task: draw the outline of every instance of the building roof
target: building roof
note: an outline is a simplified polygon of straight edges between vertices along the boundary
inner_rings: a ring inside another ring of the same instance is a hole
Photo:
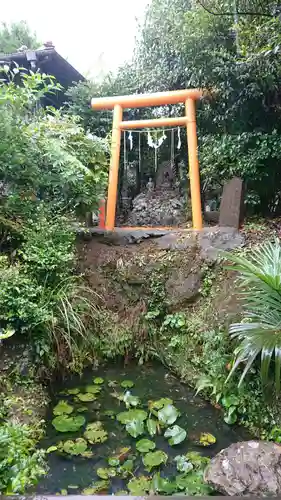
[[[25,47],[14,53],[8,54],[0,54],[0,63],[9,64],[11,68],[17,64],[20,67],[35,71],[39,69],[42,72],[54,76],[61,85],[66,90],[75,83],[86,80],[84,76],[80,73],[65,59],[56,51],[53,45],[48,46],[47,43],[45,47],[35,50],[29,50]],[[61,92],[52,98],[52,104],[57,107],[61,106],[66,99],[64,92]]]

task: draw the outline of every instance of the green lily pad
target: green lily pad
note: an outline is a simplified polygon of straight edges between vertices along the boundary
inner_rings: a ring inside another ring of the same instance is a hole
[[[210,461],[210,459],[211,458],[202,456],[200,453],[193,451],[186,453],[186,458],[192,463],[193,467],[197,469],[201,468],[205,468],[205,467]]]
[[[104,379],[100,377],[95,377],[93,380],[94,384],[100,385],[104,383]]]
[[[53,412],[53,414],[56,415],[71,414],[73,411],[73,406],[69,405],[67,401],[62,400],[54,407]]]
[[[161,450],[157,450],[159,451],[150,452],[146,454],[145,455],[142,459],[143,463],[149,472],[151,471],[153,467],[156,467],[163,463],[166,464],[167,458],[168,460],[168,455],[164,452]]]
[[[123,400],[126,406],[126,408],[135,407],[139,405],[140,404],[140,400],[137,396],[133,396],[128,390],[123,396]]]
[[[92,458],[94,454],[93,453],[91,450],[86,450],[85,452],[81,453],[81,456],[85,458]]]
[[[184,490],[185,495],[194,496],[200,496],[209,495],[212,490],[208,485],[204,483],[203,475],[203,471],[198,471],[190,474],[181,474],[175,478],[177,486],[179,490]]]
[[[212,445],[216,443],[216,437],[209,433],[201,433],[200,435],[199,442],[202,446],[207,447]]]
[[[84,433],[84,437],[92,444],[105,442],[108,438],[108,433],[104,430],[101,422],[97,421],[97,422],[90,423],[88,424]]]
[[[84,416],[80,415],[76,416],[61,415],[57,416],[52,420],[52,424],[58,432],[74,432],[76,431],[85,424],[85,420]]]
[[[57,451],[58,447],[54,445],[52,447],[51,445],[48,449],[47,447],[46,453],[51,453],[55,451]]]
[[[164,437],[169,438],[170,438],[168,441],[171,446],[176,445],[180,443],[185,439],[187,435],[186,431],[177,425],[174,425],[174,426],[167,429],[164,434]]]
[[[70,388],[72,389],[69,389],[65,392],[69,395],[76,395],[81,391],[77,388]]]
[[[122,471],[131,472],[133,471],[134,467],[134,461],[133,459],[129,459],[127,460],[123,463],[121,467]]]
[[[97,471],[97,475],[102,479],[108,479],[117,475],[116,469],[112,468],[98,468]]]
[[[165,493],[169,495],[172,495],[177,489],[177,488],[176,484],[171,482],[165,478],[161,477],[159,472],[158,472],[153,475],[153,477],[151,483],[151,487],[150,491],[154,492],[155,493]]]
[[[190,472],[193,468],[193,464],[188,459],[185,455],[179,455],[174,458],[177,466],[177,470],[180,472],[186,473]]]
[[[86,406],[83,406],[76,408],[76,410],[79,414],[80,413],[88,411],[88,407]]]
[[[124,490],[120,490],[116,492],[113,494],[116,496],[124,496],[128,495],[128,491]]]
[[[94,394],[90,393],[79,393],[77,396],[78,399],[83,402],[90,402],[96,400],[96,396]]]
[[[121,385],[121,387],[126,389],[127,388],[131,388],[135,385],[133,381],[129,380],[123,380],[120,385]]]
[[[147,439],[142,439],[136,443],[136,447],[138,451],[142,453],[146,453],[150,451],[155,449],[156,446],[155,443]]]
[[[112,410],[107,410],[103,412],[103,415],[109,417],[109,418],[114,419],[115,417],[115,412]]]
[[[97,394],[101,392],[101,387],[98,385],[87,385],[85,389],[86,391],[86,393]]]
[[[147,416],[147,412],[143,410],[138,409],[134,409],[128,411],[119,413],[116,418],[117,418],[117,420],[123,424],[127,424],[135,420],[139,420],[142,421],[146,420]]]
[[[112,467],[117,467],[120,463],[120,462],[119,458],[115,457],[111,457],[109,458],[108,459],[108,464]]]
[[[68,489],[77,489],[80,487],[78,485],[74,485],[70,484],[72,485],[68,485]]]
[[[156,436],[157,426],[157,422],[153,419],[148,419],[146,423],[148,432],[152,438],[155,434]]]
[[[97,481],[94,483],[89,487],[82,490],[82,495],[94,495],[102,491],[107,491],[110,485],[110,482],[107,480],[100,480],[102,481]]]
[[[151,482],[149,478],[144,476],[140,476],[140,477],[132,479],[128,482],[127,486],[129,490],[131,495],[136,496],[146,495],[144,494],[148,492],[149,492]]]
[[[87,443],[85,439],[81,438],[77,438],[76,440],[68,440],[59,444],[59,449],[68,454],[76,456],[83,454],[86,451],[87,447]]]
[[[129,434],[133,437],[135,438],[143,434],[144,432],[144,422],[140,420],[133,420],[126,424],[126,429]]]
[[[154,409],[159,410],[163,408],[164,406],[171,405],[173,404],[173,400],[169,398],[161,398],[161,399],[154,401],[149,402],[149,407],[150,409]]]
[[[165,425],[170,425],[174,423],[177,419],[179,415],[179,413],[177,409],[171,404],[165,406],[160,410],[158,412],[158,418],[161,423]]]

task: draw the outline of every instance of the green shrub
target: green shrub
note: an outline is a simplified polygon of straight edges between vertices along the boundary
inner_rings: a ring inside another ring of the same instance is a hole
[[[47,216],[38,209],[38,216],[37,220],[31,221],[23,228],[22,234],[24,241],[19,252],[25,265],[26,272],[31,276],[35,278],[38,283],[44,284],[44,286],[55,286],[63,279],[69,276],[74,269],[75,261],[75,242],[76,236],[74,230],[70,226],[70,222],[68,218],[61,216],[60,217],[50,214]]]
[[[0,291],[0,318],[1,326],[5,328],[7,325],[11,325],[15,330],[19,331],[29,329],[42,322],[42,316],[43,312],[39,305],[39,300],[42,288],[26,271],[25,267],[20,264],[10,265],[6,257],[1,256],[0,261],[1,284]]]
[[[0,427],[0,493],[8,495],[13,494],[21,494],[25,493],[26,489],[35,485],[38,481],[39,477],[46,473],[46,468],[44,462],[44,450],[35,450],[36,442],[33,438],[31,430],[25,425],[3,423]]]

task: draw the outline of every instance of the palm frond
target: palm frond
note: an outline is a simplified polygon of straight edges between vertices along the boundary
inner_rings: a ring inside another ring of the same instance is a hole
[[[278,239],[273,243],[269,242],[253,250],[249,258],[237,255],[227,255],[227,259],[235,264],[228,267],[238,272],[240,276],[241,297],[244,303],[245,313],[243,320],[239,323],[232,324],[229,331],[231,338],[240,342],[234,353],[234,363],[227,380],[232,376],[239,366],[243,365],[243,371],[238,384],[240,386],[246,376],[256,360],[260,359],[260,376],[264,386],[268,381],[271,365],[275,364],[275,380],[276,392],[280,392],[281,352],[281,246]]]

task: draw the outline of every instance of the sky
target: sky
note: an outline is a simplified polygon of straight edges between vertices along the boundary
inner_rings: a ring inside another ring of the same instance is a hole
[[[150,0],[51,0],[42,3],[37,0],[1,0],[1,21],[8,22],[26,20],[32,30],[36,31],[38,37],[41,42],[52,41],[56,49],[64,58],[86,77],[95,77],[110,70],[114,71],[120,64],[131,57],[134,45],[134,41],[137,31],[138,20],[142,21],[146,6]]]

